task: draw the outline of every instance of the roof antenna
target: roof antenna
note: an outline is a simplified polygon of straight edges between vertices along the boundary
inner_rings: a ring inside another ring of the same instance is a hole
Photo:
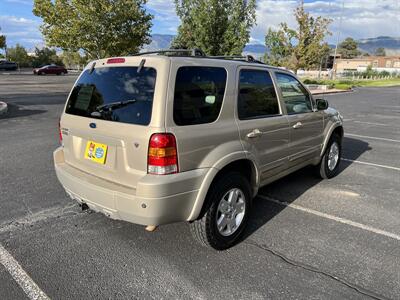
[[[137,73],[140,73],[142,69],[143,68],[146,61],[145,59],[142,59],[137,70]]]
[[[92,74],[94,70],[96,63],[97,62],[94,62],[91,67],[89,71],[89,74]]]

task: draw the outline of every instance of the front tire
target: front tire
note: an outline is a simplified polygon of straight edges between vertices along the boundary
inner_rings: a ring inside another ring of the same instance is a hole
[[[342,151],[342,142],[340,136],[336,134],[333,134],[330,139],[326,150],[324,154],[318,167],[319,171],[319,174],[322,179],[328,179],[332,178],[337,175],[341,159]]]
[[[247,223],[250,212],[252,197],[251,188],[249,182],[244,176],[237,172],[231,172],[225,174],[213,183],[206,198],[206,203],[210,204],[202,218],[195,221],[190,224],[191,231],[194,238],[201,244],[205,246],[211,247],[217,250],[223,250],[232,246],[240,237]]]

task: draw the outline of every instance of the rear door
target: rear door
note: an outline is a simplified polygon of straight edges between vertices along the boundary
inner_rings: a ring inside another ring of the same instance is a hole
[[[72,90],[61,121],[61,128],[63,135],[65,162],[85,172],[116,183],[135,188],[138,180],[147,173],[147,156],[149,139],[154,132],[165,132],[162,117],[162,102],[165,95],[164,83],[158,84],[157,77],[168,74],[168,68],[166,64],[160,64],[157,68],[155,63],[147,62],[143,68],[138,69],[139,60],[136,66],[120,64],[105,66],[98,62],[100,66],[93,69],[86,69],[80,77]]]
[[[280,95],[283,101],[290,125],[290,153],[289,160],[291,165],[299,163],[309,159],[315,158],[319,155],[323,141],[323,112],[317,110],[313,102],[313,98],[303,85],[293,76],[287,73],[275,72],[276,81],[280,91]]]
[[[289,124],[286,116],[282,114],[275,87],[269,71],[264,69],[241,67],[238,73],[238,87],[237,114],[240,136],[245,149],[256,159],[260,169],[261,181],[266,180],[270,177],[278,173],[287,167],[288,148],[289,140]]]

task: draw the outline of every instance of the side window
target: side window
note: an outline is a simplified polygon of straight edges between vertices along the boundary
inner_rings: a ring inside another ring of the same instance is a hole
[[[309,94],[296,78],[287,74],[280,73],[276,73],[277,81],[282,93],[284,102],[287,110],[287,114],[294,114],[312,112],[312,107],[311,100]]]
[[[260,70],[240,70],[238,104],[238,115],[240,120],[243,120],[255,118],[259,118],[279,114],[279,106],[275,89],[269,72]]]
[[[218,118],[221,108],[225,92],[227,74],[225,68],[211,67],[197,67],[191,66],[189,67],[182,67],[178,69],[176,77],[173,112],[174,122],[179,126],[191,125],[208,123],[212,123]]]

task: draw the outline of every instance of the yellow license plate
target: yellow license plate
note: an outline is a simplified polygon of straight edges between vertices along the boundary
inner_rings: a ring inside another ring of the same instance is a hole
[[[88,141],[86,147],[85,154],[85,158],[100,164],[105,164],[106,160],[107,153],[108,147],[107,145],[91,141]]]

